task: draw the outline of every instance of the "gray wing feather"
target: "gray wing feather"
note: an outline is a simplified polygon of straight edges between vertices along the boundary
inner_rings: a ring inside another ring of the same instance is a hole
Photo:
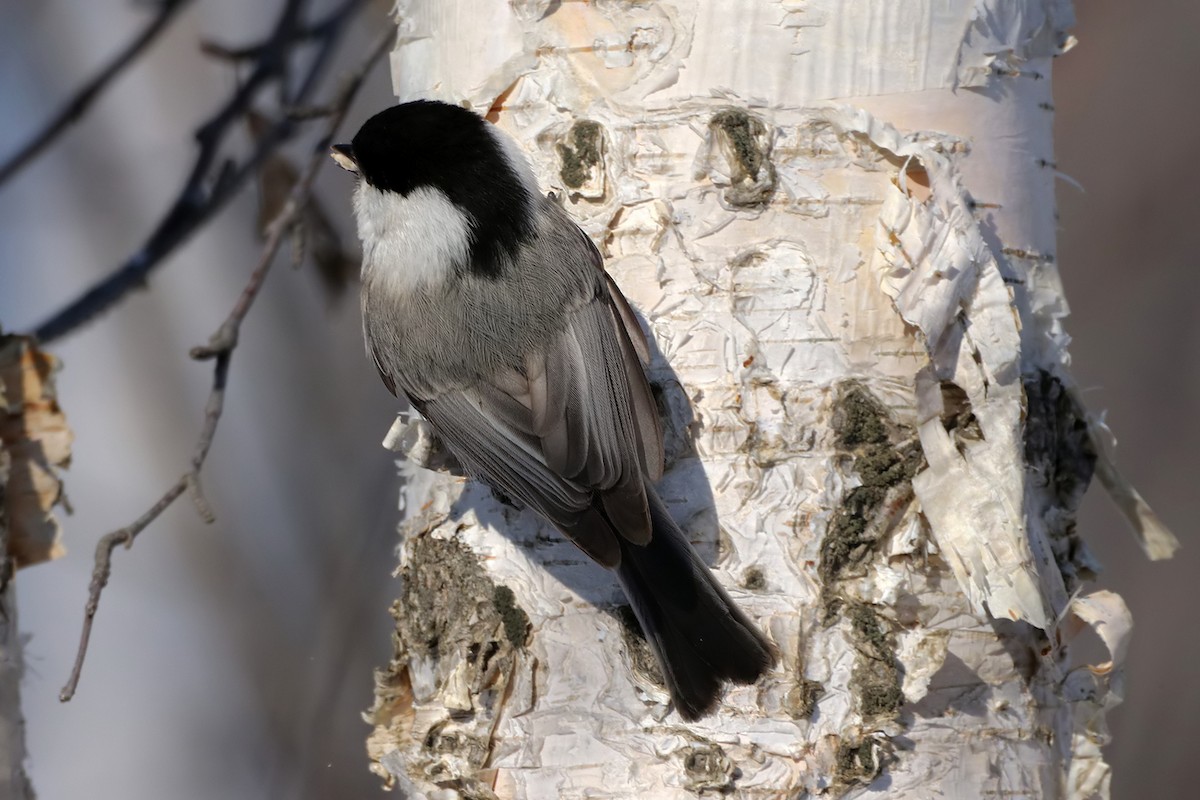
[[[635,439],[640,448],[641,465],[650,481],[655,483],[662,478],[664,467],[664,449],[661,422],[657,404],[642,367],[641,355],[637,348],[637,341],[626,335],[622,337],[620,330],[617,337],[623,352],[622,362],[628,387],[632,418],[637,428]],[[614,284],[610,289],[619,296]],[[640,325],[637,330],[641,333]]]
[[[642,476],[645,462],[654,447],[661,448],[656,413],[650,405],[652,425],[634,421],[634,407],[643,415],[650,395],[641,367],[607,297],[602,296],[572,313],[569,323],[545,353],[527,357],[524,374],[507,370],[471,389],[444,392],[431,399],[412,398],[414,403],[439,432],[468,471],[542,514],[602,564],[620,556],[612,530],[639,545],[649,540],[651,528]],[[598,498],[611,527],[591,509]],[[652,432],[650,441],[640,441],[646,428]],[[661,463],[661,455],[649,462]]]
[[[533,507],[555,522],[571,523],[591,502],[591,492],[585,487],[565,479],[548,468],[542,457],[538,440],[531,435],[524,434],[505,422],[505,413],[496,414],[496,405],[470,396],[464,392],[449,392],[427,402],[414,398],[413,402],[447,442],[470,472],[486,477],[502,491]]]
[[[624,332],[618,325],[612,305],[601,298],[578,312],[553,353],[557,358],[546,367],[546,374],[571,381],[549,394],[565,399],[564,413],[549,418],[558,424],[547,439],[551,442],[567,441],[567,453],[576,456],[562,465],[575,468],[583,458],[579,472],[564,472],[574,479],[598,489],[605,512],[623,537],[639,545],[649,541],[651,525],[642,478],[650,448],[661,447],[654,408],[651,424],[642,424],[634,417],[635,397],[640,393],[650,395],[639,361],[626,362],[633,347],[623,346]],[[651,441],[644,441],[644,428],[653,431]],[[661,455],[650,459],[650,463],[661,462]]]
[[[490,413],[487,403],[474,400],[463,392],[450,392],[427,402],[412,397],[413,403],[438,431],[468,473],[484,480],[495,488],[533,508],[557,527],[588,555],[606,567],[617,567],[620,562],[620,549],[612,527],[595,509],[592,490],[567,479],[548,468],[539,450],[539,440],[531,434],[522,434],[502,421],[502,416]]]
[[[631,307],[609,274],[604,273],[607,290],[630,342],[643,366],[648,366],[650,362],[650,351],[647,339]]]

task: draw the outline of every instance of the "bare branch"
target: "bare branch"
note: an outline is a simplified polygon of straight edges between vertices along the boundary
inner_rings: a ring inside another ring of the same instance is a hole
[[[316,146],[305,169],[276,218],[271,224],[261,255],[242,292],[226,319],[210,338],[208,344],[193,348],[190,354],[196,360],[215,360],[213,384],[206,407],[204,421],[188,470],[167,490],[157,502],[132,524],[104,536],[98,543],[78,651],[70,677],[60,693],[60,701],[67,702],[74,694],[78,684],[101,594],[110,577],[112,554],[118,545],[131,546],[138,535],[190,487],[200,513],[210,523],[213,516],[200,489],[200,473],[210,450],[222,412],[230,360],[238,342],[240,327],[258,295],[284,238],[299,220],[309,198],[314,178],[327,161],[327,151],[334,135],[369,70],[387,50],[394,36],[389,30],[377,40],[356,70],[348,76],[330,105],[332,112],[324,134]]]
[[[196,133],[199,149],[193,168],[175,200],[149,237],[125,262],[39,326],[33,334],[45,344],[70,333],[114,306],[133,290],[144,287],[151,272],[231,199],[262,163],[278,146],[292,137],[298,128],[295,120],[284,114],[260,137],[250,155],[240,161],[216,163],[226,137],[250,110],[259,90],[274,83],[281,87],[283,107],[305,106],[349,20],[360,10],[366,0],[345,0],[321,20],[308,27],[301,24],[301,13],[308,0],[286,0],[270,37],[255,49],[259,53],[250,74],[237,91]],[[295,89],[290,85],[291,56],[307,42],[315,42],[315,49]]]
[[[201,52],[217,59],[235,62],[249,61],[260,57],[264,54],[265,45],[261,43],[242,47],[227,46],[212,40],[201,40],[200,45]],[[300,28],[297,32],[298,38],[313,39],[326,35],[334,20],[331,16],[313,25]]]
[[[168,25],[175,15],[192,0],[162,0],[155,16],[137,36],[105,67],[83,86],[59,112],[36,133],[15,153],[0,166],[0,186],[34,160],[68,128],[82,117],[91,105],[126,67],[138,58]]]

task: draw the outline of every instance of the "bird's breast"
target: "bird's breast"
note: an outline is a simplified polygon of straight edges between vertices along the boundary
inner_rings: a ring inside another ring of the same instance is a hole
[[[356,191],[354,202],[359,235],[363,248],[363,276],[387,291],[402,296],[413,292],[434,289],[453,277],[467,262],[470,256],[470,220],[441,190],[424,186],[405,195],[372,187],[363,180]]]

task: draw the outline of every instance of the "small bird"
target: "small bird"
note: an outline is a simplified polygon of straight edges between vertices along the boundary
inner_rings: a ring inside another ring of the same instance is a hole
[[[390,107],[367,120],[349,144],[333,145],[331,156],[358,178],[352,203],[363,250],[361,294],[366,348],[388,390],[406,399],[433,427],[468,474],[540,514],[597,563],[614,571],[658,660],[677,712],[690,722],[714,710],[724,680],[750,685],[776,663],[773,647],[727,595],[668,512],[653,488],[663,473],[663,439],[657,405],[644,371],[650,355],[648,343],[628,302],[604,270],[600,252],[553,198],[543,195],[518,144],[475,113],[455,105],[422,100]]]

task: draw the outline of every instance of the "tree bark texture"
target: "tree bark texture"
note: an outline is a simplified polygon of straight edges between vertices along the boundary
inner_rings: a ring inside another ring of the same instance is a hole
[[[27,753],[25,741],[25,724],[20,703],[20,682],[24,671],[23,650],[17,622],[15,585],[9,580],[0,597],[0,797],[16,800],[33,800],[35,794],[25,770]]]
[[[725,0],[606,1],[400,0],[393,74],[397,96],[465,102],[523,142],[544,190],[553,190],[601,248],[611,274],[642,316],[658,351],[650,372],[668,430],[663,498],[742,608],[763,626],[782,654],[781,666],[754,686],[732,688],[717,714],[690,725],[671,712],[652,659],[631,625],[616,581],[529,512],[514,510],[484,487],[420,467],[445,465],[437,443],[418,420],[394,428],[393,443],[408,459],[395,659],[380,675],[370,746],[378,771],[416,797],[681,798],[711,791],[747,798],[833,797],[1107,797],[1104,712],[1118,701],[1129,612],[1111,592],[1084,593],[1094,565],[1072,519],[1094,469],[1096,431],[1072,392],[1062,321],[1067,312],[1056,267],[1050,61],[1070,47],[1071,6],[1063,0],[896,2]],[[1072,641],[1085,630],[1096,630],[1111,653],[1097,665],[1072,661]]]
[[[57,403],[53,377],[59,368],[58,360],[41,351],[28,338],[0,333],[0,799],[31,800],[35,795],[24,766],[27,755],[24,717],[21,710],[20,686],[24,671],[23,643],[18,624],[15,582],[15,570],[59,557],[65,552],[60,540],[60,526],[52,510],[63,501],[62,484],[57,471],[69,463],[72,434]]]

